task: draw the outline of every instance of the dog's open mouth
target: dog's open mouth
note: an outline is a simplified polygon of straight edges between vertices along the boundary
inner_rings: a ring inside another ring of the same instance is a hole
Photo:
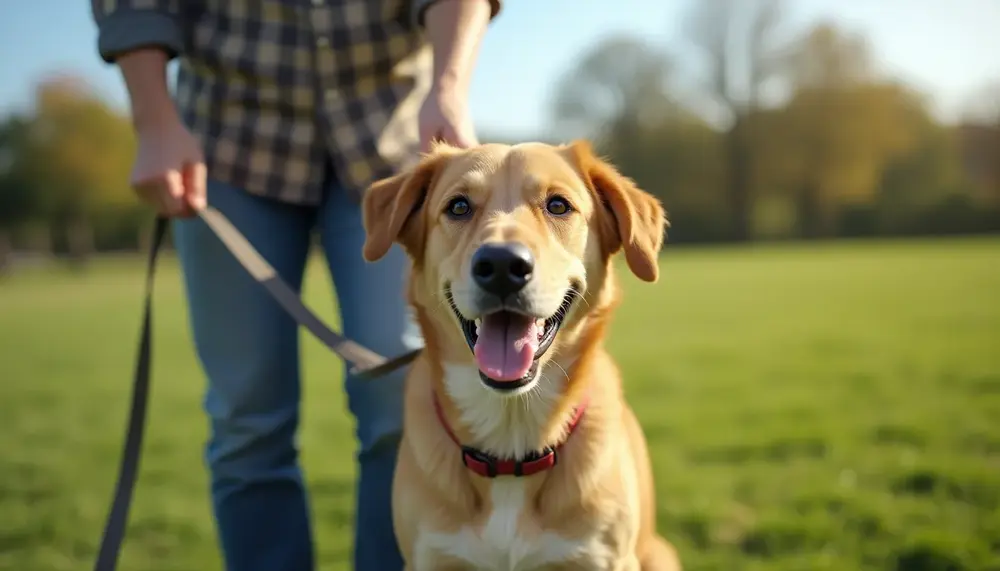
[[[538,361],[551,346],[565,318],[575,299],[575,288],[570,288],[558,310],[551,316],[543,319],[508,310],[501,310],[489,313],[474,321],[465,319],[456,307],[449,287],[445,292],[449,303],[459,320],[467,342],[474,355],[483,381],[493,388],[500,390],[513,390],[533,381],[537,373]]]

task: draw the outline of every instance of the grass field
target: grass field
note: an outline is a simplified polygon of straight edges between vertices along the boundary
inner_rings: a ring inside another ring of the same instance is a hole
[[[666,250],[661,283],[650,286],[623,274],[627,298],[614,327],[610,347],[626,373],[628,395],[647,431],[656,469],[660,530],[678,545],[688,570],[860,570],[955,571],[1000,569],[1000,239]],[[139,323],[143,267],[136,261],[101,262],[83,277],[55,271],[31,271],[0,284],[0,569],[15,571],[90,569],[117,467]],[[143,466],[121,568],[130,571],[220,569],[200,454],[207,427],[200,411],[202,380],[191,348],[179,274],[168,257],[157,282],[154,388]],[[340,363],[310,338],[304,342],[306,386],[303,455],[311,490],[321,570],[347,569],[352,518],[353,442],[339,383]],[[306,293],[307,302],[332,323],[337,322],[326,275],[315,263]]]

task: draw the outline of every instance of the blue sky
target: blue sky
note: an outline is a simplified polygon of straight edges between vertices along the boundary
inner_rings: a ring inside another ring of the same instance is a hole
[[[540,132],[548,124],[550,92],[556,78],[590,46],[606,35],[628,32],[666,46],[681,45],[682,17],[692,0],[507,0],[505,10],[492,26],[483,45],[470,96],[473,116],[480,131],[528,135]],[[947,121],[957,118],[977,89],[1000,78],[1000,0],[787,0],[792,24],[804,24],[821,17],[833,18],[844,25],[869,34],[885,70],[912,83],[931,96],[935,112]],[[33,82],[47,73],[70,69],[85,76],[113,102],[125,104],[124,88],[115,70],[104,65],[96,55],[94,25],[90,19],[89,2],[78,0],[5,1],[0,4],[0,113],[29,104]]]

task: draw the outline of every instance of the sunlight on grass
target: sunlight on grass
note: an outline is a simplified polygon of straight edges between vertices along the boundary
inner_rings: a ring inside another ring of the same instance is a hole
[[[955,241],[671,250],[668,245],[658,285],[644,284],[621,271],[627,294],[608,343],[627,378],[627,393],[648,434],[657,476],[659,521],[662,532],[679,545],[687,570],[985,569],[1000,556],[1000,240]],[[98,264],[81,276],[50,269],[0,283],[0,569],[43,571],[74,570],[90,567],[117,469],[141,309],[142,267],[139,259]],[[121,568],[138,571],[220,568],[201,457],[207,424],[199,409],[203,382],[190,343],[182,286],[172,258],[162,263],[156,294],[154,386],[143,467]],[[305,383],[303,454],[311,489],[320,569],[347,569],[353,513],[353,430],[340,388],[341,363],[311,338],[304,339]],[[326,273],[314,263],[306,292],[307,303],[332,324],[338,323]]]

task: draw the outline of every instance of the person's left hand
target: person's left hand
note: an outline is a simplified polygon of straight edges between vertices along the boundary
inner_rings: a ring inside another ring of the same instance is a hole
[[[431,89],[420,110],[418,118],[422,152],[429,152],[433,140],[442,141],[461,148],[467,148],[478,144],[468,108],[466,97],[456,89],[449,88],[435,84]]]

